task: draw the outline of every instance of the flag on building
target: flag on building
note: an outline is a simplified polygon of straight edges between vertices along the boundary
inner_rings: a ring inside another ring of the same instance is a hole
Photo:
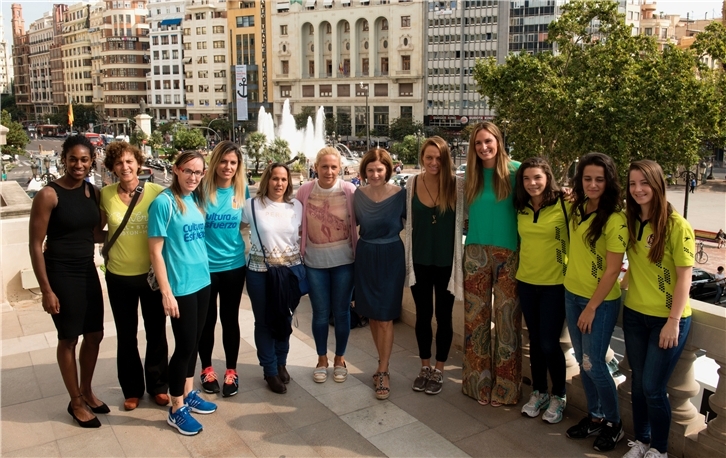
[[[68,122],[71,129],[74,123],[74,116],[73,112],[72,101],[69,102],[68,111]]]

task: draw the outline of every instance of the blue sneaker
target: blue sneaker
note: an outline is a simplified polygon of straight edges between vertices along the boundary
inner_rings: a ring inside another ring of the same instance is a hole
[[[169,414],[167,419],[167,423],[178,430],[183,435],[190,436],[198,434],[203,428],[201,424],[191,416],[190,410],[188,406],[183,406],[174,413],[172,413],[172,407],[169,408]]]
[[[209,414],[215,412],[217,408],[217,405],[211,402],[205,400],[199,396],[199,390],[192,390],[184,400],[184,404],[190,408],[192,412],[202,414]]]

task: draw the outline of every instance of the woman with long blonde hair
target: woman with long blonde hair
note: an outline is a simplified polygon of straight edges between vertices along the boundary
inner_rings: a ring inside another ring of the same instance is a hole
[[[475,399],[482,405],[516,405],[519,400],[521,380],[521,314],[516,285],[517,255],[517,215],[513,204],[515,175],[520,163],[512,160],[505,149],[501,132],[492,122],[482,122],[475,127],[470,137],[465,184],[466,197],[469,208],[469,228],[464,252],[465,346],[462,389],[465,394]],[[495,336],[494,346],[490,345],[491,335],[492,309],[494,310]]]
[[[210,298],[207,317],[199,344],[199,355],[202,367],[201,378],[203,390],[208,393],[218,393],[220,389],[216,374],[212,365],[212,353],[214,345],[214,332],[217,320],[217,302],[219,297],[219,316],[222,327],[222,339],[226,360],[226,369],[223,382],[222,393],[224,397],[234,396],[238,391],[237,361],[239,350],[240,334],[239,321],[239,308],[245,280],[246,269],[245,262],[245,244],[241,232],[242,217],[245,199],[249,195],[242,155],[236,144],[225,140],[217,144],[212,152],[209,162],[210,173],[206,174],[200,185],[206,201],[205,218],[205,239],[208,253],[211,285]]]
[[[416,309],[416,334],[422,367],[412,386],[414,391],[436,394],[442,391],[444,366],[448,357],[453,335],[452,315],[455,299],[463,300],[462,245],[465,200],[464,195],[464,180],[454,175],[452,167],[453,163],[447,141],[435,135],[424,142],[419,153],[419,163],[423,172],[407,182],[407,214],[405,226],[406,284],[410,287]],[[434,366],[431,365],[432,321],[435,312],[436,319],[436,357]]]

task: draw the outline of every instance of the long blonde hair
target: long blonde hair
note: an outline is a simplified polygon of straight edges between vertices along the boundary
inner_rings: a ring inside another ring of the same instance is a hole
[[[221,162],[224,156],[231,152],[234,152],[238,161],[237,169],[232,179],[232,184],[234,191],[234,199],[239,208],[243,208],[245,200],[246,177],[245,168],[241,152],[236,144],[230,141],[226,140],[218,143],[212,152],[208,167],[211,172],[206,174],[203,179],[201,185],[204,195],[212,204],[216,204],[217,188],[216,180],[217,176],[216,171],[217,167]]]
[[[448,210],[455,210],[456,206],[456,179],[452,171],[452,160],[447,142],[442,138],[438,136],[433,136],[425,140],[419,152],[419,164],[423,170],[423,158],[425,150],[430,146],[437,148],[440,153],[439,190],[439,195],[442,197],[438,204],[439,213],[442,214]]]
[[[503,137],[498,127],[490,122],[486,121],[477,125],[473,130],[470,137],[467,158],[467,170],[465,184],[467,202],[470,206],[482,192],[484,188],[483,163],[477,155],[476,148],[476,136],[481,130],[485,130],[494,136],[497,142],[497,153],[495,158],[496,162],[494,169],[493,180],[493,187],[497,200],[501,201],[507,198],[512,191],[510,176],[510,159],[504,147]]]

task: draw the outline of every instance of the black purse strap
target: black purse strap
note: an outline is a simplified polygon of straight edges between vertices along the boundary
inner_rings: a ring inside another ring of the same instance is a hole
[[[102,253],[104,257],[108,256],[110,250],[122,232],[129,220],[132,212],[142,193],[144,189],[144,184],[143,182],[136,187],[134,195],[131,201],[122,221],[117,229],[114,233],[110,240],[103,246]]]
[[[268,263],[266,258],[265,249],[260,236],[256,219],[255,204],[255,200],[254,197],[251,201],[252,207],[253,222],[255,227],[255,229],[261,248],[263,255],[263,259],[265,264],[269,269],[269,263]]]
[[[564,216],[566,224],[567,233],[568,235],[568,239],[570,238],[569,223],[568,217],[564,201],[564,196],[560,195],[559,199]]]

